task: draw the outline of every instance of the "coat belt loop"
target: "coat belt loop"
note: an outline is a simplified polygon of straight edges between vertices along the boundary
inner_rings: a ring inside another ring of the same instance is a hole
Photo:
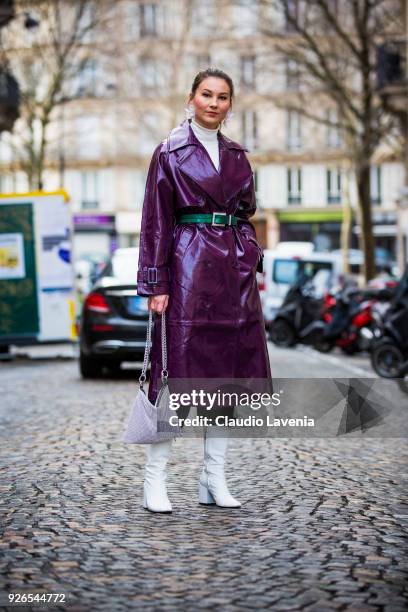
[[[151,267],[147,269],[147,282],[150,284],[157,284],[157,268],[155,267]]]

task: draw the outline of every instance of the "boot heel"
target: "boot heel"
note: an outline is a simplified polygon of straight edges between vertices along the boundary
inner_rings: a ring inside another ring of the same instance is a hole
[[[214,498],[209,489],[200,482],[199,483],[199,503],[208,505],[210,504],[214,504],[216,503]]]

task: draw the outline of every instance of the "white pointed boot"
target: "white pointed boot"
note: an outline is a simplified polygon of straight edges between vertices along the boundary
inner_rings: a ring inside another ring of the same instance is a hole
[[[166,477],[166,467],[170,452],[173,439],[171,439],[153,444],[147,445],[147,459],[145,467],[145,471],[143,503],[143,507],[149,511],[156,512],[168,513],[172,512],[172,507],[168,497],[165,483]]]
[[[205,431],[204,438],[204,466],[199,481],[199,504],[215,504],[222,507],[236,508],[241,507],[241,503],[232,497],[228,489],[224,473],[224,469],[226,453],[229,441],[228,437],[223,437],[209,436]]]

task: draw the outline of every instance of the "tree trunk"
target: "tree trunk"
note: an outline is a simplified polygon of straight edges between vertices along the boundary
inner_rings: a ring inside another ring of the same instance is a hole
[[[364,257],[363,275],[366,283],[375,276],[375,259],[373,230],[371,212],[370,168],[370,165],[363,162],[362,164],[357,164],[356,169],[356,176],[360,217],[361,232],[360,237],[360,242]]]
[[[342,254],[344,275],[349,275],[350,273],[349,251],[352,223],[352,213],[350,193],[350,177],[351,171],[349,167],[346,167],[344,174],[345,183],[345,187],[343,191],[343,218],[341,228],[340,243]]]

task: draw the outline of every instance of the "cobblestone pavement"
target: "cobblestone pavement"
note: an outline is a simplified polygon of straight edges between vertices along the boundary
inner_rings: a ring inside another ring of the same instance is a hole
[[[226,473],[232,493],[243,502],[242,509],[231,510],[198,505],[197,482],[201,467],[202,441],[194,438],[176,441],[169,465],[168,488],[173,507],[172,515],[154,515],[141,508],[144,447],[121,444],[119,437],[136,388],[133,372],[97,381],[80,381],[76,362],[23,361],[0,366],[1,470],[1,609],[15,609],[7,603],[7,593],[66,593],[66,603],[47,608],[76,611],[169,610],[213,609],[225,611],[258,609],[320,611],[330,610],[404,612],[407,608],[407,452],[405,439],[231,439]],[[40,606],[25,605],[25,609],[46,609]]]

